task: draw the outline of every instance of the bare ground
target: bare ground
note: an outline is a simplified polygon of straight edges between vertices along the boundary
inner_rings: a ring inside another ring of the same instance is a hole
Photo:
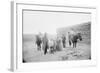
[[[86,60],[91,59],[91,57],[90,46],[86,44],[79,44],[78,43],[77,48],[73,48],[69,46],[68,45],[65,49],[64,47],[62,51],[58,51],[54,52],[54,54],[49,53],[49,51],[45,56],[42,50],[40,51],[37,50],[36,47],[35,48],[32,42],[28,43],[30,42],[24,44],[27,44],[27,47],[24,48],[23,53],[23,57],[26,63],[27,62],[34,62],[49,61],[55,61],[70,60]]]

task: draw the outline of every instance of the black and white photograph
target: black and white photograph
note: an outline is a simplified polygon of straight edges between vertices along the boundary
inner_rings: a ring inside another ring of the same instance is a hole
[[[91,13],[87,12],[78,12],[66,11],[62,11],[44,10],[36,10],[24,9],[22,13],[22,48],[22,59],[23,63],[39,62],[43,62],[60,61],[68,61],[87,60],[91,60]]]

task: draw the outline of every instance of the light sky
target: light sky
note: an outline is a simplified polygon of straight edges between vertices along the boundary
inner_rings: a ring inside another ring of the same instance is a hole
[[[54,12],[50,12],[36,11],[24,11],[23,14],[23,34],[37,34],[39,32],[43,33],[46,32],[50,34],[55,34],[56,33],[56,29],[62,27],[66,27],[70,26],[75,25],[86,22],[91,21],[91,14],[77,13],[68,13]]]

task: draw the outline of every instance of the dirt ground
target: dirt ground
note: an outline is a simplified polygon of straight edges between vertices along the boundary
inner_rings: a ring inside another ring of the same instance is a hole
[[[40,51],[36,49],[35,45],[33,45],[33,42],[27,42],[23,44],[27,46],[24,46],[23,55],[23,59],[24,57],[25,62],[34,62],[49,61],[55,61],[70,60],[86,60],[91,59],[91,54],[90,45],[84,44],[77,43],[79,44],[77,44],[77,48],[74,48],[67,45],[66,48],[63,48],[62,51],[57,51],[53,53],[48,52],[45,56],[43,50]]]

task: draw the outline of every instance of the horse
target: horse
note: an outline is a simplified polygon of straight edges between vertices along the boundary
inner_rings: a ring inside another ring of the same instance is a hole
[[[68,32],[69,45],[71,46],[71,44],[73,44],[73,48],[76,48],[76,43],[77,45],[78,40],[82,41],[82,37],[81,33],[77,33],[72,31],[73,32]]]
[[[40,50],[41,50],[42,39],[41,38],[39,35],[36,35],[36,41],[37,49]]]

